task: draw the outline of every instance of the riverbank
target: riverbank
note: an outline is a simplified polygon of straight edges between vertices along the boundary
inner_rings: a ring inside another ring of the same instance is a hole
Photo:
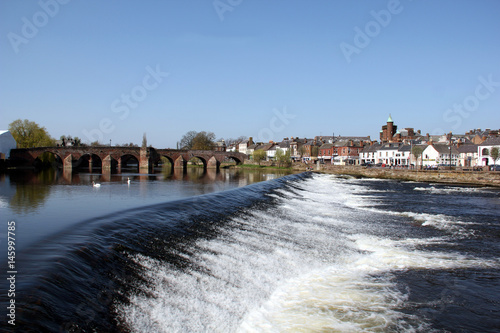
[[[257,170],[274,170],[291,171],[289,172],[298,171],[290,167],[280,167],[273,165],[266,165],[248,164],[240,164],[242,165],[237,165],[233,167],[237,169]]]
[[[318,171],[315,167],[315,172],[342,175],[347,175],[357,177],[401,180],[406,181],[433,182],[439,183],[462,184],[480,186],[491,186],[500,187],[500,172],[493,172],[483,171],[479,172],[463,171],[450,171],[446,170],[434,171],[412,170],[376,168],[371,168],[356,166],[341,166],[321,165]]]

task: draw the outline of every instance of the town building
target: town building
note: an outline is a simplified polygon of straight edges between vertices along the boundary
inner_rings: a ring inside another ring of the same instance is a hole
[[[272,141],[271,143],[263,144],[258,144],[254,147],[253,148],[252,156],[255,151],[260,150],[264,151],[266,154],[266,160],[269,160],[270,156],[274,156],[276,151],[269,153],[269,151],[274,145],[274,143]]]
[[[383,143],[399,142],[408,143],[415,140],[419,140],[419,141],[423,139],[423,137],[420,130],[415,131],[413,128],[404,128],[403,130],[399,131],[393,121],[390,114],[386,124],[387,125],[383,125],[380,131],[380,142]]]
[[[336,150],[333,143],[325,143],[319,147],[319,149],[318,158],[324,161],[324,162],[328,162],[332,163],[334,157],[337,155]]]
[[[380,133],[380,140],[382,143],[391,142],[393,141],[393,137],[396,133],[397,131],[397,127],[394,123],[390,114],[386,124],[387,125],[383,125],[381,130]]]
[[[6,130],[1,130],[0,133],[0,159],[8,159],[10,156],[10,151],[11,149],[15,149],[17,147],[17,143],[10,131]]]
[[[359,140],[354,140],[350,139],[346,140],[339,140],[335,141],[334,146],[334,150],[333,165],[355,165],[359,164],[359,154],[363,149],[364,142]]]
[[[253,139],[252,137],[247,138],[249,139],[244,140],[238,144],[238,152],[245,154],[247,154],[247,151],[248,147],[254,144]]]
[[[459,152],[456,147],[451,145],[439,144],[431,144],[426,147],[422,153],[422,166],[427,167],[450,166],[450,161],[452,166],[457,166],[459,157]],[[451,153],[451,159],[449,158]]]
[[[478,165],[481,166],[485,166],[497,164],[498,160],[494,160],[491,155],[492,149],[496,147],[498,149],[500,149],[500,136],[490,136],[492,137],[488,137],[485,141],[478,145]]]
[[[380,150],[381,144],[379,143],[373,143],[365,146],[361,151],[359,155],[359,160],[361,165],[368,164],[374,164],[378,163],[377,158],[377,152],[379,148]]]
[[[223,139],[220,141],[215,142],[214,146],[214,150],[216,151],[225,152],[226,150],[226,145],[224,139]]]
[[[478,165],[478,145],[470,144],[460,144],[456,147],[459,153],[458,166],[469,167],[473,167]]]
[[[399,150],[402,145],[401,143],[383,143],[377,150],[377,154],[376,163],[380,163],[384,164],[388,166],[392,166],[397,164],[396,160],[399,155],[400,155]]]

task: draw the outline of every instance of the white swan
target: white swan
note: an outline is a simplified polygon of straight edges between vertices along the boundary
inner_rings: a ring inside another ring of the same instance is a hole
[[[92,183],[93,183],[93,187],[99,187],[102,185],[98,183],[97,182],[96,184],[94,180]]]
[[[131,183],[131,181],[129,177],[127,179],[127,184],[130,185]]]

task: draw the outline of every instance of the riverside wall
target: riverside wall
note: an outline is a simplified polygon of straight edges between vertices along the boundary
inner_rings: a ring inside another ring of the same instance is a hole
[[[348,175],[356,177],[376,178],[385,179],[391,179],[408,181],[431,182],[459,184],[464,184],[482,186],[491,186],[500,187],[500,172],[496,171],[456,171],[442,170],[436,171],[395,169],[377,168],[354,166],[343,166],[321,165],[319,167],[315,166],[313,171],[324,173],[343,175]]]

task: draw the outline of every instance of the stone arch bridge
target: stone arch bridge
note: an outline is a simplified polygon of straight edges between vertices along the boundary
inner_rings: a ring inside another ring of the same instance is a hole
[[[247,158],[246,154],[234,152],[223,152],[204,150],[186,150],[145,148],[135,147],[112,147],[108,146],[96,147],[46,147],[32,148],[12,149],[10,155],[12,162],[16,164],[33,165],[40,156],[45,153],[53,154],[58,162],[62,165],[63,169],[67,171],[79,167],[83,162],[88,163],[91,170],[93,163],[100,163],[103,172],[114,170],[121,172],[122,167],[132,160],[138,163],[140,173],[151,173],[154,166],[161,163],[162,157],[167,159],[170,163],[173,169],[185,169],[188,161],[195,157],[200,159],[203,162],[204,168],[218,169],[223,161],[229,159],[233,160],[238,164],[244,163]]]

